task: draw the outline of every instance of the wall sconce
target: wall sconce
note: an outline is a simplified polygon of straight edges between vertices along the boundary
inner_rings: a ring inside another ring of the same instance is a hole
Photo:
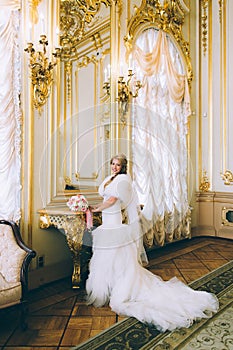
[[[40,35],[39,43],[42,47],[42,51],[38,51],[36,52],[31,42],[27,44],[29,46],[23,50],[30,54],[30,61],[29,66],[31,70],[30,75],[31,80],[33,87],[33,104],[35,108],[41,111],[41,107],[45,104],[48,97],[50,93],[50,89],[53,79],[53,69],[57,62],[50,62],[46,54],[46,46],[48,46],[48,41],[46,35]]]
[[[119,76],[118,79],[118,95],[116,99],[120,104],[120,109],[123,114],[123,115],[127,113],[128,109],[128,104],[131,100],[132,98],[136,98],[138,95],[139,90],[142,86],[141,82],[139,80],[133,81],[132,80],[134,74],[131,68],[130,70],[129,68],[128,73],[127,80],[125,80],[123,76]],[[107,94],[110,95],[110,81],[105,81],[103,87],[103,89],[105,89]]]

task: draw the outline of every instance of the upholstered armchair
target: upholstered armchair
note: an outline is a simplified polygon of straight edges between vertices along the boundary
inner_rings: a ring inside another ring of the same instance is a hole
[[[26,328],[26,316],[27,308],[26,304],[28,289],[28,268],[32,258],[36,256],[36,253],[25,245],[23,241],[17,224],[11,221],[0,220],[0,309],[10,307],[18,304],[21,308],[21,324],[23,328]]]

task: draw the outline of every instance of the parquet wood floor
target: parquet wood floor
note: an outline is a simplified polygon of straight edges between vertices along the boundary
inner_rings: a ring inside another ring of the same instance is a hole
[[[120,317],[111,311],[109,307],[97,308],[85,305],[85,291],[72,289],[70,279],[64,279],[39,288],[30,292],[29,299],[29,304],[30,314],[28,320],[28,330],[22,331],[19,325],[19,310],[14,308],[7,311],[1,311],[0,316],[0,345],[1,349],[10,350],[29,350],[33,349],[38,350],[66,350],[84,341],[120,321],[124,317]],[[233,240],[229,240],[211,237],[199,237],[170,244],[162,248],[158,248],[149,252],[149,264],[147,267],[149,270],[167,280],[175,276],[187,283],[195,280],[233,259]]]

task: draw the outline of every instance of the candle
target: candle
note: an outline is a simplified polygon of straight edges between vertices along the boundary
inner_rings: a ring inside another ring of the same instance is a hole
[[[123,63],[120,63],[120,76],[123,76]]]
[[[107,82],[107,68],[105,68],[104,71],[104,82]]]
[[[60,32],[59,27],[56,27],[56,46],[59,46],[60,42]]]
[[[32,42],[32,24],[33,23],[29,22],[29,42]]]
[[[40,18],[41,24],[42,34],[45,34],[45,21],[43,13],[40,14]]]
[[[132,65],[133,61],[132,60],[132,54],[129,55],[128,69],[132,69],[133,68]]]

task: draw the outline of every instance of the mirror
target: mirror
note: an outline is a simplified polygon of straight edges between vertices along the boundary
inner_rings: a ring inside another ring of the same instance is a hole
[[[52,112],[53,116],[47,125],[48,140],[46,149],[42,158],[40,180],[47,181],[40,186],[42,190],[43,206],[63,204],[67,201],[66,197],[77,191],[84,192],[87,196],[97,196],[97,188],[103,177],[109,173],[109,161],[111,157],[118,149],[132,157],[131,150],[132,130],[131,126],[117,128],[116,120],[125,122],[125,116],[118,115],[118,107],[116,101],[118,91],[116,81],[119,76],[121,62],[127,60],[140,31],[147,29],[153,24],[159,29],[161,22],[168,33],[174,38],[176,33],[182,51],[186,60],[188,80],[191,81],[192,73],[187,45],[182,36],[181,30],[183,22],[182,12],[177,4],[175,7],[174,18],[170,18],[166,24],[161,12],[152,11],[151,5],[146,2],[141,2],[142,11],[132,11],[132,17],[128,19],[127,29],[122,23],[121,34],[118,33],[121,14],[115,3],[108,0],[102,0],[79,2],[67,0],[60,2],[60,47],[55,52],[60,59],[57,65],[57,74],[55,82],[57,95],[54,99],[56,104]],[[106,80],[111,84],[110,95],[103,87]],[[50,169],[49,178],[44,171]],[[174,21],[174,26],[170,26],[170,21]],[[180,21],[177,26],[177,17]]]
[[[60,1],[60,46],[57,50],[57,55],[60,59],[59,71],[57,79],[58,99],[56,127],[50,141],[51,153],[55,157],[54,164],[51,169],[52,173],[52,178],[56,179],[53,194],[53,201],[60,201],[64,195],[68,195],[73,191],[80,191],[92,195],[96,193],[98,184],[105,170],[105,156],[108,151],[109,145],[110,126],[109,97],[103,90],[104,80],[110,78],[110,5],[110,1],[85,1],[80,7],[80,2],[66,1]]]

